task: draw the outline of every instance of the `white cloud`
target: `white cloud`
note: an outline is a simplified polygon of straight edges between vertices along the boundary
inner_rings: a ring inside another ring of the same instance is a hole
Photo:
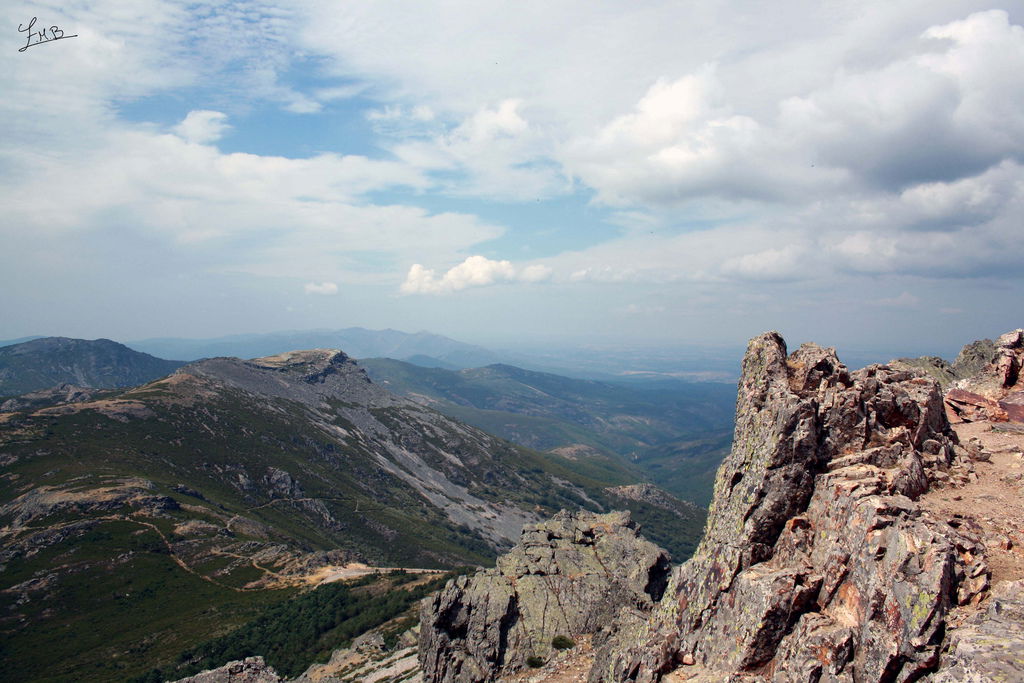
[[[332,282],[324,282],[320,283],[310,282],[304,285],[304,290],[306,294],[333,295],[338,292],[338,287],[336,283]]]
[[[620,311],[629,315],[658,316],[663,316],[667,310],[665,306],[655,304],[641,303],[631,303],[620,309]]]
[[[843,67],[821,75],[813,88],[745,109],[736,106],[743,94],[730,90],[729,69],[706,67],[672,80],[662,79],[652,84],[630,113],[611,120],[594,135],[578,137],[565,146],[562,159],[569,169],[597,191],[599,200],[612,205],[676,204],[706,196],[796,202],[812,193],[833,195],[880,188],[900,189],[922,183],[953,180],[978,173],[1007,159],[1024,159],[1024,113],[1013,104],[1024,98],[1024,28],[1010,24],[1006,11],[996,10],[972,15],[965,20],[928,29],[914,41],[923,52],[859,71]],[[941,47],[928,41],[945,38]]]
[[[316,100],[300,94],[296,94],[292,97],[288,98],[289,101],[283,106],[285,110],[293,113],[302,114],[312,114],[321,112],[323,108],[322,104]]]
[[[392,107],[371,114],[371,119],[378,122],[387,122],[393,131],[401,131],[399,143],[391,147],[391,152],[410,166],[428,171],[440,171],[446,173],[443,188],[448,194],[480,196],[490,199],[532,199],[552,196],[569,188],[570,184],[556,169],[550,157],[552,150],[545,134],[530,124],[521,111],[523,104],[519,99],[506,99],[493,106],[484,106],[452,127],[439,131],[432,109],[421,105],[408,111]]]
[[[206,110],[193,110],[172,130],[185,141],[200,144],[207,144],[218,140],[230,127],[227,123],[227,115],[221,112]]]
[[[355,155],[322,154],[305,159],[237,153],[223,154],[211,145],[190,144],[178,136],[154,134],[142,128],[115,128],[96,142],[87,155],[57,153],[39,163],[17,183],[0,189],[0,196],[10,200],[20,218],[34,224],[29,206],[46,203],[44,229],[85,229],[91,224],[109,222],[113,210],[125,224],[132,224],[143,230],[159,230],[179,236],[201,229],[220,236],[243,232],[329,223],[333,213],[353,203],[365,193],[396,186],[427,187],[430,182],[420,173],[397,162],[378,161]],[[197,134],[208,139],[211,127],[216,127],[217,117],[193,117]],[[59,202],[44,202],[46,196],[59,198]]]
[[[789,245],[779,248],[772,248],[753,253],[749,253],[727,259],[722,264],[722,272],[742,279],[759,280],[782,280],[799,279],[805,274],[803,262],[807,255],[807,248],[802,245]]]
[[[434,270],[426,268],[420,264],[414,264],[410,267],[405,281],[401,286],[400,291],[405,294],[443,294],[465,289],[519,281],[533,283],[548,279],[553,271],[545,265],[535,264],[518,270],[509,260],[492,260],[480,255],[472,255],[437,278]]]

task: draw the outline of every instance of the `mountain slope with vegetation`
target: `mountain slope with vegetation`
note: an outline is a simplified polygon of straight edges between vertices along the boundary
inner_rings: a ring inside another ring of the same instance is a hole
[[[109,339],[85,340],[60,337],[47,337],[0,347],[0,396],[13,396],[65,384],[96,388],[128,387],[138,385],[167,375],[183,365],[180,361],[166,360],[133,350]]]
[[[501,365],[455,371],[423,367],[391,359],[376,358],[360,361],[374,381],[400,394],[507,439],[534,448],[578,457],[595,451],[615,455],[674,494],[702,505],[709,503],[714,472],[730,446],[735,387],[727,384],[668,381],[648,382],[640,386],[577,379]]]
[[[513,445],[376,386],[343,352],[317,350],[244,361],[221,357],[190,364],[169,376],[134,388],[45,396],[6,405],[0,423],[0,632],[4,657],[41,676],[67,680],[106,680],[140,674],[303,589],[319,568],[358,561],[386,567],[444,567],[489,563],[517,538],[522,525],[563,508],[602,510],[626,507],[678,556],[686,556],[699,536],[704,512],[622,489],[638,478],[609,457],[578,461]]]

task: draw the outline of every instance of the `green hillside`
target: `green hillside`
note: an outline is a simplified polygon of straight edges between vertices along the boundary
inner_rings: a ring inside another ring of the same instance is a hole
[[[516,446],[375,386],[355,363],[339,352],[301,352],[253,361],[214,359],[193,364],[168,377],[133,389],[96,392],[79,401],[41,405],[41,399],[0,415],[0,638],[4,659],[21,661],[33,680],[110,680],[164,666],[179,653],[248,620],[263,609],[303,590],[319,567],[357,561],[383,567],[447,567],[488,563],[517,539],[520,526],[565,508],[628,509],[680,558],[688,554],[700,533],[704,511],[625,497],[606,490],[638,479],[610,456],[575,460]]]
[[[166,360],[132,350],[123,345],[106,339],[86,340],[57,337],[46,337],[0,347],[0,397],[14,396],[63,384],[97,388],[125,387],[138,385],[167,375],[182,365],[180,361]]]

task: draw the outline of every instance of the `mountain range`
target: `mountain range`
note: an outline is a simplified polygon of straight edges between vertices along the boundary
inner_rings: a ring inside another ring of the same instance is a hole
[[[714,471],[730,445],[734,389],[728,384],[633,376],[601,381],[578,379],[501,364],[477,368],[436,367],[443,362],[415,353],[408,362],[385,358],[363,359],[362,366],[374,380],[389,390],[503,438],[528,447],[576,458],[586,454],[612,457],[638,476],[655,479],[676,496],[706,506],[709,502]],[[108,340],[85,341],[62,338],[43,338],[0,348],[0,396],[35,392],[7,402],[8,407],[66,401],[84,388],[124,387],[155,379],[184,364],[180,361],[165,361]],[[354,334],[362,338],[362,351],[385,347],[398,354],[420,348],[440,354],[442,345],[460,349],[459,343],[436,335],[356,330]],[[291,337],[269,335],[258,342],[277,349]],[[337,340],[331,332],[320,341]]]
[[[522,525],[562,509],[629,509],[645,526],[645,535],[682,558],[696,546],[705,512],[637,481],[642,477],[612,456],[598,453],[575,459],[510,443],[380,387],[344,352],[316,349],[253,359],[213,358],[185,365],[169,375],[128,389],[63,388],[5,401],[0,408],[0,610],[1,654],[13,679],[104,680],[129,678],[156,664],[165,665],[189,648],[297,594],[325,569],[359,562],[388,567],[442,567],[489,563],[515,540]]]
[[[679,378],[694,381],[735,381],[739,368],[736,361],[743,351],[737,348],[674,347],[670,348],[583,344],[529,346],[512,350],[493,350],[424,331],[411,333],[391,329],[379,330],[352,327],[341,329],[326,329],[234,335],[208,339],[159,338],[126,342],[129,347],[161,357],[194,360],[205,357],[234,356],[245,358],[270,355],[296,349],[323,348],[338,348],[358,359],[384,357],[402,360],[422,366],[457,370],[495,364],[507,364],[533,370],[580,378],[630,380],[644,383],[652,379]]]
[[[424,362],[459,368],[476,366],[499,362],[503,356],[484,348],[427,332],[408,333],[390,329],[378,330],[353,327],[334,330],[285,331],[259,334],[245,334],[206,339],[157,338],[128,342],[131,348],[161,357],[191,360],[224,356],[247,358],[266,356],[297,349],[328,348],[341,349],[354,358],[381,356],[402,359],[418,357]]]

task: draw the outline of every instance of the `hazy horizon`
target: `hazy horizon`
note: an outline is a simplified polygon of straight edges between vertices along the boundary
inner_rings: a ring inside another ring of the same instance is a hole
[[[963,344],[1024,325],[1021,215],[1024,207],[1024,7],[976,0],[769,4],[738,0],[699,7],[677,2],[611,3],[289,3],[286,8],[251,0],[196,5],[168,0],[104,1],[51,6],[14,2],[1,59],[0,197],[6,209],[0,221],[0,339],[38,334],[134,341],[157,337],[207,338],[284,330],[363,328],[428,331],[492,349],[563,347],[739,348],[760,331],[778,329],[792,346],[804,341],[878,354],[953,355]],[[35,31],[57,25],[66,39],[48,40],[23,28],[35,17]]]
[[[499,362],[532,366],[545,371],[563,370],[577,376],[604,374],[613,375],[645,370],[655,372],[682,372],[691,380],[702,369],[708,370],[711,381],[721,381],[723,369],[731,374],[725,381],[733,381],[737,375],[748,338],[725,344],[663,343],[640,340],[635,343],[592,340],[583,343],[560,339],[516,343],[504,338],[494,343],[445,335],[429,330],[374,329],[352,326],[370,332],[393,331],[409,335],[422,334],[435,335],[497,354]],[[952,362],[964,345],[983,338],[994,338],[1006,330],[996,333],[978,336],[950,345],[923,342],[917,346],[901,346],[892,344],[860,345],[841,340],[830,342],[783,335],[790,351],[807,342],[836,347],[840,359],[853,370],[872,363],[882,363],[900,357],[938,356]],[[172,335],[137,339],[118,338],[107,335],[86,338],[93,339],[105,338],[162,358],[181,360],[193,360],[155,352],[146,345],[165,341],[225,343],[233,339],[243,340],[280,335],[311,335],[338,332],[347,328],[315,328],[282,330],[203,337],[180,337]],[[0,345],[42,336],[76,337],[68,334],[28,335],[23,337],[0,339]],[[602,372],[599,362],[602,357],[612,357],[617,355],[614,367]],[[358,357],[372,357],[368,355],[352,354]]]

